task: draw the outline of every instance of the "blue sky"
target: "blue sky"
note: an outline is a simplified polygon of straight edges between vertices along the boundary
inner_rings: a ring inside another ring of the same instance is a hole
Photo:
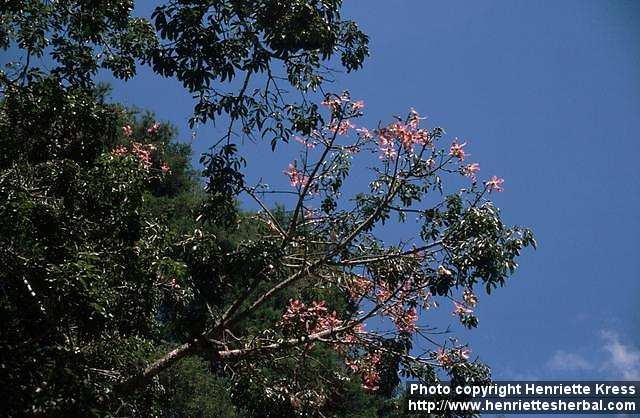
[[[474,161],[480,161],[484,177],[496,174],[505,178],[505,191],[495,199],[507,223],[533,227],[540,249],[528,252],[520,259],[521,268],[507,287],[480,301],[480,328],[465,335],[479,357],[493,366],[495,379],[640,378],[640,259],[638,255],[640,232],[640,181],[638,175],[640,116],[640,2],[625,1],[391,1],[347,0],[344,14],[358,21],[371,38],[371,56],[362,71],[339,75],[334,90],[350,89],[353,97],[365,99],[369,121],[385,120],[412,107],[429,117],[428,123],[443,126],[450,135],[466,139]],[[113,98],[154,111],[160,119],[173,121],[185,138],[190,135],[186,123],[193,103],[176,82],[157,79],[147,71],[130,83],[116,83]],[[250,177],[269,172],[281,173],[289,157],[271,153],[265,145],[247,147]],[[220,133],[214,128],[200,127],[195,145],[197,151],[205,150]],[[142,4],[138,10],[143,13],[150,5]]]

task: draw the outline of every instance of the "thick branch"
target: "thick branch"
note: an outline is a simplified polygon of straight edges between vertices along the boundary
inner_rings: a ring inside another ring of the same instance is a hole
[[[126,380],[118,385],[115,390],[122,393],[132,391],[140,387],[146,386],[153,378],[166,369],[173,365],[182,358],[195,354],[202,347],[200,340],[193,340],[193,341],[186,343],[171,351],[145,368],[142,372]]]
[[[199,339],[201,340],[196,339],[190,342],[186,343],[171,351],[145,368],[142,372],[123,382],[116,387],[116,391],[123,393],[132,391],[140,387],[146,386],[153,378],[183,358],[196,354],[207,346],[212,346],[212,344],[204,344],[208,341],[204,338]],[[235,349],[215,351],[212,358],[219,359],[241,358],[265,352],[270,352],[294,347],[303,344],[319,340],[323,338],[349,329],[356,325],[360,321],[354,321],[339,327],[325,330],[312,334],[258,347],[251,347]]]

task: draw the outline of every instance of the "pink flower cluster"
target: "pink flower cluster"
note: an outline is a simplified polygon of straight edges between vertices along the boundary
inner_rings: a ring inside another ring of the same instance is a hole
[[[380,365],[381,359],[380,354],[373,352],[374,353],[369,353],[365,356],[358,359],[348,359],[344,362],[351,371],[360,375],[363,383],[362,385],[365,390],[372,391],[377,391],[379,388],[380,375],[378,370]]]
[[[485,183],[487,188],[490,192],[494,191],[499,192],[503,191],[502,184],[503,186],[504,180],[504,179],[498,177],[494,175],[495,176],[492,176],[490,180],[489,180]]]
[[[399,305],[393,305],[392,309],[387,312],[391,318],[399,332],[406,333],[412,333],[416,332],[416,324],[418,319],[418,315],[417,311],[415,307],[411,307],[405,310]]]
[[[336,131],[338,135],[346,135],[351,128],[355,128],[355,124],[354,126],[349,120],[344,120],[339,123],[333,122],[328,126],[329,131],[336,133]]]
[[[137,142],[131,143],[131,150],[122,145],[117,146],[114,150],[111,151],[112,155],[122,157],[122,156],[131,155],[135,156],[140,162],[142,166],[146,169],[150,168],[152,164],[152,153],[155,149],[155,147],[151,145],[143,144]]]
[[[438,349],[435,353],[435,357],[436,359],[442,367],[449,367],[453,365],[457,362],[465,362],[470,358],[471,350],[467,347],[460,347],[449,350],[442,348]]]
[[[360,323],[359,323],[353,327],[350,333],[346,334],[343,338],[342,341],[348,344],[356,344],[358,341],[358,334],[361,334],[365,332],[365,328],[364,324]]]
[[[385,159],[393,158],[397,155],[396,146],[398,142],[403,148],[409,152],[413,152],[414,146],[425,146],[429,147],[433,146],[428,130],[419,128],[420,119],[422,119],[416,111],[412,109],[406,123],[398,121],[392,123],[385,127],[380,129],[377,133],[379,138],[380,158]]]
[[[382,133],[379,137],[379,143],[380,159],[393,159],[397,154],[397,150],[396,150],[394,142],[392,138],[389,138]]]
[[[464,148],[467,144],[466,142],[462,143],[459,143],[456,137],[450,147],[449,155],[458,159],[462,162],[469,156]],[[460,172],[465,176],[471,178],[474,183],[477,181],[476,174],[480,171],[480,167],[478,163],[471,163],[461,167]],[[499,192],[503,191],[502,184],[504,183],[504,179],[493,176],[485,183],[486,189],[490,192],[494,191]]]
[[[369,293],[373,287],[373,284],[370,280],[363,276],[356,276],[348,285],[348,292],[351,300],[356,301],[363,297]]]
[[[441,366],[445,367],[453,365],[453,357],[448,351],[443,348],[441,348],[437,350],[436,354],[436,358],[438,362],[439,362]]]
[[[333,111],[337,111],[341,108],[342,101],[339,97],[333,96],[332,97],[328,97],[324,100],[321,103],[328,108]]]
[[[362,128],[357,128],[356,131],[360,136],[361,138],[365,139],[369,139],[373,138],[373,135],[370,130],[364,127],[360,127]]]
[[[393,294],[386,285],[381,284],[377,290],[376,295],[378,299],[378,303],[387,303],[387,306],[383,309],[383,313],[390,318],[399,332],[406,333],[415,333],[417,329],[417,323],[419,316],[416,308],[412,306],[404,308],[409,294],[408,283],[405,283],[405,286],[396,293],[397,300],[391,301]]]
[[[298,187],[298,186],[302,187],[309,181],[309,177],[303,174],[303,172],[299,171],[296,166],[294,161],[294,163],[289,164],[288,168],[283,173],[289,177],[290,185],[293,187]]]
[[[124,125],[122,128],[123,134],[124,136],[129,137],[131,136],[133,132],[133,128],[129,125]]]
[[[454,308],[452,314],[454,316],[458,316],[459,320],[463,323],[470,318],[473,313],[473,308],[475,308],[478,302],[478,298],[472,290],[468,289],[463,292],[463,302],[454,301]]]
[[[363,100],[358,100],[351,103],[351,110],[354,112],[358,112],[362,110],[363,109],[365,105]]]
[[[454,302],[454,306],[453,315],[455,316],[459,316],[461,317],[473,313],[473,310],[469,308],[463,304],[456,302]]]
[[[348,92],[343,92],[340,96],[334,95],[327,95],[322,102],[323,105],[328,107],[332,112],[336,112],[340,110],[342,103],[350,101],[350,98]],[[356,112],[364,107],[364,102],[361,101],[352,103],[352,107]]]
[[[335,311],[329,313],[325,301],[315,301],[309,306],[298,300],[290,300],[289,306],[283,315],[280,324],[282,327],[292,331],[303,331],[309,333],[314,333],[337,328],[343,324],[343,321],[338,318]]]
[[[478,297],[470,290],[468,289],[464,291],[463,296],[464,303],[471,307],[475,307],[476,306],[478,302]]]
[[[157,133],[159,130],[161,126],[158,122],[155,122],[149,126],[146,131],[149,135],[153,135]],[[127,125],[122,126],[122,131],[124,136],[129,137],[133,134],[133,128],[131,125],[127,124]]]
[[[131,150],[132,154],[136,156],[139,160],[141,164],[145,169],[149,169],[152,164],[152,153],[155,149],[154,145],[144,144],[133,142]]]
[[[471,163],[473,164],[469,164],[462,167],[462,174],[470,178],[475,182],[476,180],[476,174],[480,171],[480,167],[478,163]]]
[[[151,144],[144,144],[137,142],[132,142],[129,147],[123,145],[119,145],[111,151],[112,156],[123,157],[128,155],[132,155],[139,160],[141,166],[146,170],[150,169],[153,164],[153,154],[156,150],[155,146]],[[163,162],[160,167],[160,171],[164,174],[170,173],[171,167],[165,162]]]
[[[151,126],[147,128],[147,133],[151,135],[153,135],[157,133],[159,131],[160,125],[158,122],[154,122]]]
[[[315,141],[307,140],[309,139],[304,139],[299,136],[294,136],[293,139],[297,142],[301,144],[307,148],[312,149],[317,145]]]
[[[456,138],[451,145],[449,155],[459,159],[460,161],[464,161],[464,160],[468,155],[464,149],[467,143],[461,143],[463,144],[458,143],[457,138]]]
[[[126,155],[129,154],[129,150],[125,147],[121,145],[118,145],[116,148],[111,151],[111,154],[115,156],[121,157]]]

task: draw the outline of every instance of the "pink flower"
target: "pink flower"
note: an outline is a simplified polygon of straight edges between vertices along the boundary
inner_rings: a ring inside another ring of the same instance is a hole
[[[414,142],[413,132],[410,127],[400,122],[396,122],[389,125],[386,129],[389,135],[398,139],[399,139],[404,148],[408,150],[412,150]]]
[[[394,158],[397,154],[394,143],[392,138],[387,136],[387,132],[382,130],[379,134],[379,141],[380,159],[390,159]]]
[[[304,174],[297,170],[295,163],[291,163],[286,171],[283,173],[288,176],[290,180],[290,185],[293,187],[304,186],[308,180],[308,176],[305,176]]]
[[[363,139],[371,139],[373,136],[371,132],[366,128],[364,127],[360,127],[362,128],[357,128],[356,131]]]
[[[304,139],[298,136],[294,136],[294,140],[299,143],[310,149],[311,149],[315,148],[316,144],[315,142]]]
[[[302,318],[305,314],[307,310],[305,304],[298,300],[293,300],[293,299],[289,301],[289,305],[286,310],[282,317],[282,321],[283,325],[290,325],[294,324],[298,320],[302,320]]]
[[[480,167],[478,163],[473,163],[463,167],[462,170],[463,175],[469,177],[475,181],[476,179],[476,174],[480,171]]]
[[[127,148],[121,145],[120,145],[111,151],[111,153],[112,155],[121,157],[126,155],[129,153],[128,152]]]
[[[470,290],[465,290],[463,294],[463,298],[465,302],[468,306],[474,307],[477,305],[478,301],[478,297]]]
[[[154,147],[150,145],[141,144],[141,143],[134,142],[132,145],[132,153],[139,159],[142,166],[146,169],[150,168],[152,164],[151,158],[151,154],[154,149]]]
[[[466,144],[466,142],[461,144],[458,143],[456,138],[456,140],[454,140],[450,148],[450,150],[449,155],[453,156],[457,158],[461,161],[465,161],[464,160],[467,155],[464,149],[463,149]]]
[[[168,164],[167,163],[163,163],[160,168],[162,172],[162,173],[166,174],[170,172],[170,168]]]
[[[289,302],[289,305],[286,312],[286,315],[295,315],[302,311],[305,307],[305,304],[299,300],[295,300],[291,299]]]
[[[418,129],[420,130],[415,131],[412,136],[412,142],[415,144],[419,144],[427,146],[431,146],[432,144],[431,139],[427,130],[423,129]]]
[[[375,391],[379,389],[378,385],[380,378],[379,372],[377,370],[381,360],[381,356],[376,353],[371,353],[363,359],[363,363],[361,367],[361,377],[363,381],[363,388],[370,391]]]
[[[298,330],[304,330],[308,332],[314,333],[337,328],[343,324],[343,320],[339,319],[335,310],[329,315],[326,306],[326,302],[322,301],[314,301],[309,307],[298,300],[290,300],[289,305],[283,314],[280,325]]]
[[[437,272],[439,276],[449,278],[453,276],[453,272],[450,270],[441,265],[437,268]]]
[[[363,385],[362,385],[364,389],[373,392],[378,390],[379,388],[378,384],[380,379],[380,376],[378,371],[373,370],[366,373],[362,376]]]
[[[416,129],[422,119],[427,119],[419,116],[419,114],[415,109],[411,108],[410,113],[408,119],[408,125],[414,129]]]
[[[340,124],[332,123],[330,124],[328,128],[330,131],[335,133],[337,131],[338,136],[339,135],[345,135],[348,131],[350,128],[354,128],[355,126],[348,120],[346,120],[339,123]]]
[[[160,125],[158,122],[154,122],[147,130],[147,133],[152,135],[158,132]]]
[[[342,102],[341,98],[335,96],[331,96],[327,95],[327,97],[320,103],[322,104],[330,109],[330,110],[335,111],[339,110]]]
[[[437,350],[436,354],[436,358],[439,363],[443,366],[449,366],[453,364],[453,363],[452,359],[450,355],[444,348],[441,348]]]
[[[314,301],[311,308],[310,309],[311,312],[316,313],[322,313],[327,311],[326,305],[326,301]]]
[[[124,125],[122,128],[122,129],[124,136],[129,137],[132,135],[133,131],[132,127],[129,125]]]
[[[494,175],[491,179],[486,182],[486,186],[490,192],[494,191],[499,192],[503,191],[502,184],[503,186],[504,181],[505,180]]]
[[[367,358],[370,364],[374,366],[376,366],[380,364],[381,358],[380,354],[373,352],[375,353],[370,353]]]
[[[381,362],[381,355],[375,352],[370,352],[365,356],[358,358],[347,358],[345,361],[345,366],[349,368],[354,373],[358,373],[362,380],[362,385],[365,390],[371,391],[375,391],[379,389],[380,374],[378,369]]]
[[[337,313],[334,311],[329,315],[321,318],[318,325],[314,331],[315,332],[320,332],[326,330],[338,328],[344,322],[337,317]]]
[[[351,104],[352,111],[357,112],[363,109],[365,105],[363,100],[359,100],[354,102]]]
[[[376,296],[379,301],[386,302],[392,295],[391,291],[388,289],[386,285],[382,284],[380,284],[380,288],[376,291]]]
[[[359,370],[359,366],[358,364],[355,360],[351,359],[346,359],[345,362],[345,364],[352,372],[357,373]]]
[[[454,308],[453,315],[456,316],[462,316],[467,315],[473,313],[473,310],[468,308],[465,306],[457,302],[454,302]]]
[[[396,140],[400,142],[404,149],[412,153],[415,145],[432,146],[431,138],[427,129],[417,129],[418,123],[420,119],[416,111],[412,111],[413,113],[409,116],[407,124],[399,121],[394,122],[379,130],[378,134],[380,138],[380,148],[383,153],[381,158],[387,157],[395,155],[395,148],[391,153],[391,144]]]
[[[471,350],[467,347],[463,347],[458,349],[458,353],[459,357],[465,360],[468,360],[470,356]]]
[[[364,276],[356,276],[348,285],[348,292],[351,299],[356,301],[360,298],[364,296],[369,293],[373,286],[373,283]]]
[[[418,319],[418,315],[417,311],[415,307],[411,307],[406,311],[401,311],[400,315],[393,318],[394,322],[396,326],[400,332],[411,333],[416,332],[416,323]]]
[[[351,332],[344,336],[343,341],[349,344],[355,344],[359,341],[358,338],[357,334],[361,334],[365,333],[365,328],[364,324],[360,323],[359,323],[353,327],[351,331]]]

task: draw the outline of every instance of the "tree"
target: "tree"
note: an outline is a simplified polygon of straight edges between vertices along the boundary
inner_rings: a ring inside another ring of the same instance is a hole
[[[2,217],[0,253],[6,264],[2,272],[2,364],[3,398],[9,415],[49,411],[81,405],[90,409],[97,394],[103,394],[120,367],[134,367],[146,353],[151,353],[157,304],[163,293],[152,265],[157,256],[163,227],[145,217],[144,195],[149,181],[163,179],[163,153],[152,150],[151,145],[136,143],[125,149],[119,142],[123,116],[119,107],[104,104],[96,94],[79,89],[65,89],[52,79],[45,79],[22,88],[9,89],[5,92],[0,123],[1,150],[0,199]],[[107,147],[115,152],[104,152]]]
[[[259,186],[242,190],[263,208],[258,218],[264,225],[262,239],[238,253],[226,254],[225,266],[206,274],[211,277],[233,276],[223,270],[233,264],[229,256],[250,260],[234,295],[231,289],[210,302],[212,314],[202,332],[149,365],[141,374],[124,383],[130,387],[142,385],[183,357],[202,352],[211,353],[214,363],[239,375],[248,374],[257,382],[254,363],[300,361],[315,350],[333,349],[350,369],[358,375],[370,392],[397,385],[396,368],[406,375],[427,380],[436,380],[436,367],[447,372],[453,380],[487,380],[489,371],[482,365],[469,361],[469,349],[461,345],[441,343],[430,349],[421,343],[422,356],[410,354],[420,335],[433,344],[428,329],[418,325],[421,312],[437,306],[439,297],[450,300],[461,323],[470,328],[478,325],[472,309],[478,301],[476,286],[481,285],[488,293],[503,284],[516,267],[515,259],[522,248],[536,243],[528,230],[503,226],[497,209],[485,199],[489,193],[501,190],[502,180],[494,176],[481,184],[476,179],[478,164],[464,164],[466,146],[455,141],[446,149],[436,147],[444,131],[420,129],[420,117],[414,110],[405,118],[373,131],[361,127],[353,139],[342,138],[351,132],[352,121],[361,114],[362,104],[345,94],[326,98],[330,113],[328,125],[301,140],[302,155],[285,172],[299,199],[284,223],[261,202]],[[369,191],[355,195],[349,204],[339,195],[356,154],[366,152],[380,153],[380,166],[374,168]],[[376,225],[389,221],[393,213],[403,222],[409,214],[416,214],[422,221],[420,245],[385,246],[376,233]],[[271,382],[270,390],[282,390],[281,396],[307,408],[321,397],[304,377],[289,376],[279,387]],[[284,312],[272,320],[255,314],[271,300],[283,295],[292,295]],[[457,174],[470,179],[470,184],[455,192],[445,193],[444,178]],[[338,317],[334,294],[343,294],[352,307]],[[378,324],[365,332],[364,325],[375,316],[385,316],[393,327]],[[435,193],[445,197],[426,208],[420,208],[422,199]],[[203,245],[208,239],[203,236],[194,241]],[[260,259],[251,258],[255,250],[261,253]]]
[[[419,317],[443,301],[450,301],[461,324],[471,328],[478,324],[473,311],[481,286],[488,293],[507,282],[522,248],[536,244],[529,230],[506,227],[488,197],[501,189],[502,180],[495,176],[483,182],[477,180],[478,165],[465,163],[465,143],[445,141],[442,128],[423,128],[417,111],[372,130],[353,127],[365,105],[346,94],[324,96],[325,111],[306,97],[298,104],[281,88],[277,68],[283,67],[288,83],[303,94],[321,87],[324,65],[337,51],[346,70],[358,69],[366,55],[367,38],[354,23],[340,19],[340,1],[261,1],[171,2],[157,7],[153,15],[155,29],[146,19],[130,17],[131,3],[116,0],[101,3],[20,1],[3,3],[0,42],[6,48],[15,44],[27,57],[13,72],[0,74],[2,93],[0,115],[0,255],[7,265],[0,273],[0,371],[8,415],[174,415],[211,414],[278,416],[311,413],[344,416],[395,414],[394,397],[401,375],[434,381],[448,374],[453,380],[486,381],[489,368],[471,359],[468,348],[454,340],[439,341]],[[228,125],[227,133],[203,158],[202,178],[191,170],[189,146],[175,142],[175,129],[106,100],[106,90],[94,82],[97,68],[110,69],[117,78],[134,76],[137,61],[181,82],[197,98],[193,123],[221,117]],[[236,134],[267,138],[275,149],[280,140],[300,147],[300,157],[283,169],[292,188],[283,191],[245,183]],[[388,246],[381,238],[381,226],[412,216],[420,220],[419,238]],[[295,195],[292,208],[272,207],[263,201],[265,193]],[[346,187],[355,169],[359,178],[369,175],[369,187],[348,197]],[[262,210],[256,213],[243,213],[238,202],[252,198]],[[50,71],[32,65],[32,59],[49,55]],[[199,407],[198,401],[228,391],[227,395]],[[373,166],[367,175],[358,165],[362,160]],[[224,94],[224,83],[237,89]]]

